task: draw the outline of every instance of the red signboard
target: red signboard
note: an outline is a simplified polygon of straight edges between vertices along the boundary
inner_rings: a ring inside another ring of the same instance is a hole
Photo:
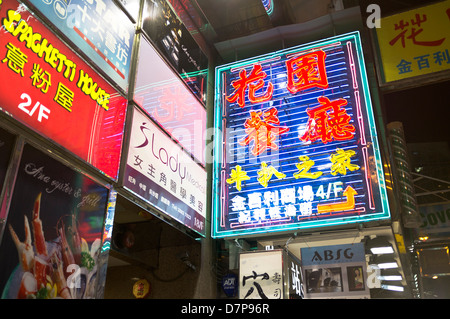
[[[39,21],[28,12],[24,6],[13,0],[5,0],[0,7],[0,20],[2,24],[0,32],[0,108],[16,119],[65,148],[112,178],[117,180],[127,101],[115,91],[112,87]]]

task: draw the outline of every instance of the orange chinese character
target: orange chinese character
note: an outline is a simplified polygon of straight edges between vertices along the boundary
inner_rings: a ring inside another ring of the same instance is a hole
[[[252,150],[253,155],[257,156],[264,152],[268,148],[275,150],[279,147],[274,143],[275,137],[290,130],[286,127],[277,127],[272,124],[279,124],[278,112],[274,107],[263,113],[262,111],[250,111],[250,118],[247,118],[244,124],[247,135],[244,139],[238,142],[242,146],[248,145],[252,139],[254,142]],[[262,115],[264,119],[260,119]]]
[[[351,139],[356,128],[351,124],[349,124],[351,117],[346,112],[345,108],[340,107],[347,105],[347,100],[341,98],[331,101],[326,97],[319,97],[318,100],[321,105],[315,108],[306,111],[308,112],[309,118],[306,131],[303,136],[300,137],[300,140],[313,142],[316,140],[321,139],[324,144],[333,140],[344,140]],[[327,111],[331,111],[328,114]]]
[[[230,96],[226,97],[227,101],[232,102],[237,102],[240,107],[244,107],[245,103],[245,93],[248,87],[248,95],[250,102],[255,103],[263,102],[267,101],[271,99],[273,94],[273,85],[270,81],[268,84],[266,93],[260,96],[256,96],[256,91],[262,88],[265,84],[264,79],[268,76],[262,69],[261,65],[257,64],[253,66],[251,73],[248,77],[245,69],[242,69],[239,73],[239,79],[234,81],[231,83],[235,90]]]
[[[325,52],[320,50],[287,60],[286,62],[287,70],[287,89],[294,94],[302,90],[314,87],[326,88],[328,87],[328,83],[325,66],[325,60],[326,56]]]

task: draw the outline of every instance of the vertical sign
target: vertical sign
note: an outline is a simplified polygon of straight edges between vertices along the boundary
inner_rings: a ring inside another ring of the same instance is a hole
[[[304,274],[305,284],[305,298],[340,298],[344,297],[367,298],[370,296],[366,281],[366,265],[364,244],[358,243],[359,244],[340,245],[319,247],[305,248],[301,248],[301,257]]]
[[[446,0],[435,4],[393,15],[380,19],[381,27],[376,29],[376,33],[381,59],[383,82],[390,82],[450,69],[450,1]]]
[[[216,67],[215,157],[213,187],[214,196],[213,213],[213,236],[221,237],[353,223],[390,218],[381,161],[359,34],[356,32],[222,66]]]
[[[48,29],[28,12],[24,6],[13,0],[4,0],[0,8],[0,20],[2,24],[0,31],[0,101],[1,110],[79,157],[113,179],[117,179],[122,142],[127,100],[118,94],[113,88]]]
[[[103,227],[108,193],[107,189],[29,145],[25,145],[19,167],[5,229],[0,248],[0,288],[1,298],[11,299],[20,298],[47,299],[55,298],[76,299],[84,298],[89,299],[96,297],[99,289],[105,285],[99,275],[98,258],[101,252]]]
[[[120,8],[111,0],[92,1],[86,0],[30,0],[31,3],[40,11],[71,41],[96,64],[115,82],[126,92],[128,91],[128,82],[135,27],[134,25]]]
[[[144,114],[135,108],[133,118],[128,153],[123,180],[124,187],[141,197],[159,210],[202,235],[205,235],[206,189],[206,171],[198,164],[173,141],[155,124]]]
[[[269,251],[249,253],[244,253],[240,254],[239,269],[239,299],[284,299],[283,266],[283,251],[279,250],[275,251]]]

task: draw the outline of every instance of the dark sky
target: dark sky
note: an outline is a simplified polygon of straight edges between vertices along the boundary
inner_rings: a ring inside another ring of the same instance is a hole
[[[447,141],[450,144],[450,81],[434,84],[410,89],[384,95],[384,105],[386,117],[386,124],[393,121],[399,121],[403,123],[406,141],[408,143],[437,142]]]

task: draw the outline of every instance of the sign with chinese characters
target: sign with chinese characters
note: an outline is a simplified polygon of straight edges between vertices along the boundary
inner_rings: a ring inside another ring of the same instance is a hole
[[[450,1],[447,0],[428,6],[412,10],[386,17],[381,19],[381,27],[376,29],[376,33],[380,54],[383,82],[390,82],[450,69]]]
[[[206,171],[186,153],[150,119],[136,108],[134,111],[127,160],[123,180],[123,186],[142,198],[160,211],[202,235],[205,236],[206,188]]]
[[[292,230],[368,221],[390,217],[373,114],[363,59],[359,33],[356,32],[222,66],[216,68],[215,157],[213,187],[213,237],[234,237],[250,234]]]
[[[160,56],[152,45],[143,37],[141,37],[135,89],[133,98],[135,102],[145,110],[147,114],[161,126],[175,140],[186,150],[194,156],[197,161],[205,165],[205,145],[204,134],[206,130],[206,110],[202,103],[196,98],[179,77],[165,62]]]
[[[8,168],[13,150],[14,148],[15,136],[9,132],[0,127],[0,195],[4,186],[4,182],[6,177]],[[3,217],[0,211],[0,218]]]
[[[88,57],[115,82],[126,92],[128,91],[128,82],[132,48],[134,39],[135,26],[122,10],[115,4],[113,0],[99,0],[95,1],[85,0],[29,0],[54,25]]]
[[[127,103],[126,99],[118,94],[111,86],[41,23],[29,13],[23,5],[13,0],[4,0],[0,8],[0,20],[2,24],[0,42],[0,105],[3,111],[47,138],[60,145],[113,179],[117,179]]]
[[[352,297],[357,298],[369,298],[370,294],[366,281],[366,272],[365,249],[363,243],[352,244],[303,248],[301,250],[301,257],[305,283],[305,298],[340,298],[344,297],[348,298]]]
[[[275,250],[273,251],[264,251],[248,253],[241,253],[239,260],[239,299],[284,299],[283,258],[283,251],[279,250]]]

